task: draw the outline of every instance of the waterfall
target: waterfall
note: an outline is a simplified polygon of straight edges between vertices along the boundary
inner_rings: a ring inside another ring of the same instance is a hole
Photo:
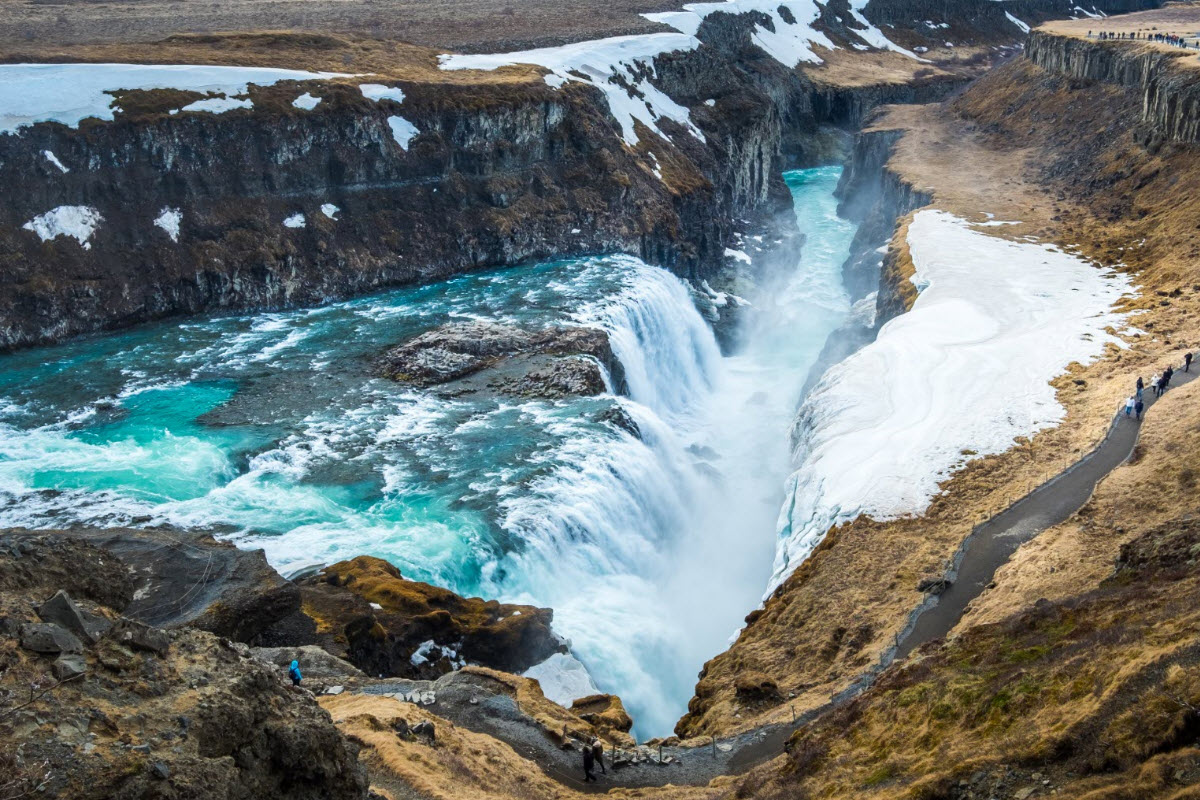
[[[482,272],[311,309],[169,322],[0,357],[0,526],[172,525],[208,531],[263,550],[281,571],[368,554],[391,560],[405,575],[459,592],[554,608],[555,623],[602,690],[621,694],[641,736],[666,735],[687,706],[700,666],[724,647],[768,582],[788,461],[786,431],[809,368],[846,309],[839,269],[852,230],[833,214],[837,169],[789,174],[802,229],[811,236],[804,263],[790,266],[754,302],[756,316],[738,356],[722,357],[685,284],[667,271],[620,254]],[[490,394],[447,396],[379,379],[368,367],[381,351],[447,322],[482,318],[533,329],[566,323],[602,327],[624,371],[628,395],[536,400]],[[614,404],[636,425],[637,434],[611,423]],[[750,237],[741,245],[751,259],[761,251]]]

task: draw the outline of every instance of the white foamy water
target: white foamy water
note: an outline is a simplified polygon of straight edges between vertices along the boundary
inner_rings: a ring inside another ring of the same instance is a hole
[[[852,230],[832,214],[837,169],[789,175],[809,240],[804,261],[768,278],[742,354],[724,358],[677,277],[627,256],[602,257],[483,273],[310,310],[211,318],[154,326],[0,358],[0,525],[173,525],[210,531],[262,549],[281,571],[366,554],[387,558],[409,576],[464,593],[547,606],[597,688],[622,695],[642,736],[666,734],[686,709],[700,665],[722,649],[769,579],[777,515],[789,466],[786,432],[806,376],[826,337],[848,311],[839,273]],[[605,327],[625,371],[630,394],[549,402],[471,397],[444,399],[371,377],[370,362],[381,350],[448,320],[485,319],[521,325],[582,324]],[[541,670],[557,697],[591,687],[574,662],[562,660]],[[603,421],[616,404],[636,423],[640,437]]]

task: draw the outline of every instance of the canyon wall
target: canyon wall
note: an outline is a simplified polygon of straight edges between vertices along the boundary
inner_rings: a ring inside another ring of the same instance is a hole
[[[1142,100],[1142,118],[1160,138],[1192,144],[1200,143],[1200,71],[1186,61],[1194,61],[1195,51],[1157,49],[1148,45],[1120,40],[1114,41],[1087,40],[1040,31],[1032,33],[1028,46],[1028,59],[1045,70],[1079,80],[1098,81],[1140,92]]]
[[[569,82],[553,89],[540,80],[387,80],[406,94],[401,110],[418,133],[403,144],[388,129],[396,106],[367,99],[346,82],[283,83],[249,92],[255,108],[218,114],[178,112],[178,91],[125,92],[115,121],[86,120],[77,128],[43,122],[0,137],[0,181],[7,189],[0,211],[0,351],[176,315],[224,309],[267,309],[316,303],[406,283],[434,281],[472,269],[601,252],[628,252],[692,279],[715,277],[739,228],[769,228],[786,219],[788,198],[781,170],[841,160],[847,135],[880,103],[937,101],[962,86],[971,75],[963,71],[838,84],[777,62],[752,42],[754,30],[775,25],[766,14],[709,14],[697,33],[702,47],[658,56],[642,65],[652,86],[686,108],[703,141],[672,121],[660,117],[657,132],[639,127],[637,146],[628,147],[602,93],[586,83]],[[954,36],[975,44],[1017,41],[1021,32],[986,3],[968,14],[959,5],[875,1],[863,13],[899,37],[933,44],[947,33],[922,29],[928,14],[942,14]],[[32,229],[38,216],[63,206],[92,208],[100,219],[90,237],[81,243],[65,235],[44,241]],[[857,41],[855,20],[844,0],[823,5],[817,25],[846,50]],[[291,105],[298,94],[319,89],[322,103],[308,112]],[[178,233],[153,224],[166,211],[178,214]],[[1063,15],[1054,2],[1027,0],[1043,14]],[[1129,0],[1100,4],[1111,11]]]

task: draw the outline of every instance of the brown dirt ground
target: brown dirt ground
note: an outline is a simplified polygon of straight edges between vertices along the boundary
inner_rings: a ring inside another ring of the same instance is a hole
[[[940,48],[923,56],[929,61],[921,62],[894,51],[862,51],[840,48],[832,50],[817,45],[813,51],[825,62],[819,65],[801,65],[801,70],[815,82],[822,85],[841,87],[856,87],[886,84],[905,84],[946,79],[950,77],[976,77],[996,55],[996,51],[989,47]]]
[[[581,0],[569,3],[553,0],[291,0],[222,0],[210,3],[149,0],[138,2],[111,0],[46,3],[23,0],[0,0],[0,43],[5,49],[29,43],[83,44],[149,42],[177,33],[209,33],[256,30],[288,30],[326,34],[351,34],[368,38],[398,40],[443,51],[490,52],[539,47],[608,36],[670,30],[640,17],[641,13],[679,8],[672,0]]]
[[[0,42],[0,62],[107,62],[258,66],[383,75],[398,80],[444,84],[495,84],[524,83],[538,80],[545,71],[536,67],[518,65],[488,72],[472,71],[444,71],[437,68],[439,50],[396,42],[369,39],[349,34],[337,35],[268,30],[248,33],[175,34],[158,41],[148,42],[78,44],[39,39],[28,42]]]

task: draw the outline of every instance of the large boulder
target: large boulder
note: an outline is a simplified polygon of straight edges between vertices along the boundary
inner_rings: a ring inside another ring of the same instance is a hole
[[[633,726],[633,721],[625,709],[619,697],[609,694],[598,694],[576,699],[571,706],[571,711],[593,726],[603,738],[618,739],[629,733]]]
[[[530,331],[515,326],[482,321],[441,325],[393,348],[383,355],[376,366],[381,374],[394,380],[422,387],[440,386],[441,391],[457,395],[484,392],[546,398],[600,394],[606,390],[605,370],[619,391],[623,384],[623,372],[612,350],[607,333],[597,328],[556,326]]]
[[[66,592],[60,589],[47,601],[38,608],[38,616],[45,622],[60,625],[88,644],[94,644],[110,628],[110,623],[101,616],[89,614],[81,609]]]
[[[82,651],[83,645],[77,637],[69,631],[58,624],[50,623],[26,623],[20,627],[20,642],[22,647],[33,652],[45,654],[78,653]]]
[[[503,604],[496,601],[462,597],[446,589],[404,578],[398,568],[375,557],[362,556],[327,567],[321,574],[299,580],[305,613],[314,620],[319,643],[369,674],[431,679],[468,663],[519,673],[557,652],[565,652],[565,644],[551,629],[553,611],[526,605]]]

